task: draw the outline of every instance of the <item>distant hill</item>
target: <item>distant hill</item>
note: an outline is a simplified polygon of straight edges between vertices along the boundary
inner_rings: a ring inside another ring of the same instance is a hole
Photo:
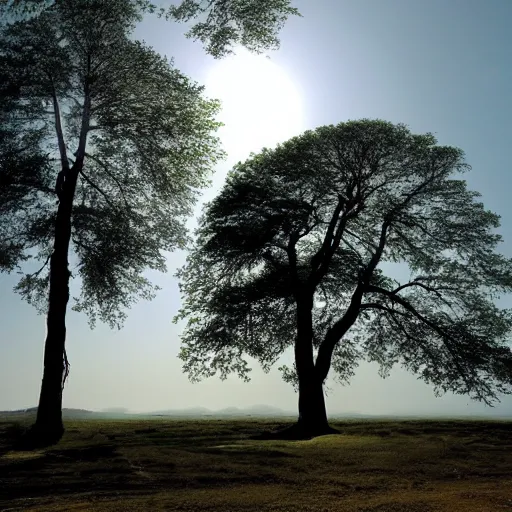
[[[180,409],[169,409],[144,413],[142,414],[148,415],[171,416],[199,416],[208,415],[212,413],[209,409],[202,407],[190,407],[192,408]]]
[[[279,408],[267,405],[262,404],[258,404],[251,407],[245,410],[254,415],[277,415],[275,416],[282,415],[296,415],[296,412],[286,411]]]
[[[115,414],[129,414],[129,410],[127,408],[121,407],[114,407],[110,408],[102,409],[103,410],[99,411],[100,413]]]
[[[213,415],[220,416],[228,416],[232,417],[245,416],[278,417],[283,416],[295,415],[295,413],[283,410],[276,407],[265,405],[256,405],[246,408],[230,407],[212,412]]]
[[[118,407],[105,409],[101,411],[92,411],[83,409],[69,408],[63,408],[63,417],[69,419],[130,419],[160,417],[191,418],[231,418],[254,417],[276,418],[283,417],[295,417],[297,413],[293,411],[286,411],[269,405],[255,405],[245,408],[230,407],[219,410],[213,410],[203,407],[194,407],[182,409],[171,409],[141,413],[133,413],[125,408]],[[450,415],[444,414],[392,414],[386,415],[382,414],[374,415],[351,412],[343,413],[332,413],[328,416],[332,419],[362,419],[393,419],[397,420],[418,419],[445,419],[488,420],[511,419],[512,415],[490,411],[487,415],[469,414],[465,415],[457,414]],[[31,407],[12,411],[0,411],[0,417],[4,418],[21,419],[25,417],[35,416],[38,407]]]
[[[148,413],[132,413],[127,408],[115,407],[104,409],[100,411],[93,411],[81,409],[63,408],[63,418],[125,418],[150,417],[159,416],[196,418],[207,417],[228,417],[230,418],[255,416],[260,417],[280,417],[294,415],[296,414],[287,412],[275,407],[264,405],[256,405],[246,408],[229,407],[219,410],[213,410],[203,407],[194,407],[182,409],[170,409],[147,412]],[[0,411],[0,416],[17,416],[34,415],[38,412],[36,407],[12,411]]]
[[[97,413],[88,410],[69,408],[63,408],[63,418],[73,418],[88,417]],[[0,411],[0,416],[25,416],[35,415],[37,412],[37,407],[29,407],[31,408],[22,409],[11,411]]]
[[[230,407],[219,410],[212,410],[202,407],[197,407],[182,409],[171,409],[146,413],[148,415],[190,417],[245,417],[249,416],[272,417],[279,417],[293,415],[296,413],[290,413],[275,407],[264,405],[256,405],[246,408]]]

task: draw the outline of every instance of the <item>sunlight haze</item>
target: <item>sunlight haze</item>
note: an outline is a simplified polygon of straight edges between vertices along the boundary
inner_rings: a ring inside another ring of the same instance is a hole
[[[208,96],[221,100],[222,111],[218,119],[224,123],[219,133],[230,161],[245,159],[250,152],[256,152],[265,146],[270,147],[300,133],[305,129],[303,117],[302,99],[297,87],[282,68],[268,57],[252,54],[241,48],[237,53],[215,63],[206,77],[205,84]]]

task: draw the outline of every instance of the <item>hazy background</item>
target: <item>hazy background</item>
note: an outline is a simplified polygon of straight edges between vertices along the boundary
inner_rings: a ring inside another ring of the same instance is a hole
[[[294,2],[304,16],[290,20],[281,34],[282,47],[268,58],[243,56],[218,62],[206,56],[200,44],[183,38],[184,27],[149,18],[139,26],[136,35],[175,60],[176,67],[206,86],[208,94],[222,99],[227,106],[222,118],[228,125],[220,132],[230,157],[217,168],[212,189],[204,194],[208,200],[218,191],[230,166],[265,145],[272,145],[306,129],[351,119],[367,117],[407,123],[414,132],[434,131],[441,143],[463,147],[474,170],[466,177],[471,187],[482,192],[485,205],[502,216],[503,252],[512,257],[512,223],[510,154],[512,107],[512,41],[510,33],[512,6],[511,0],[299,0]],[[181,326],[171,322],[181,303],[174,271],[184,263],[184,253],[169,254],[169,273],[150,275],[162,289],[154,301],[133,306],[122,331],[112,331],[101,324],[91,332],[84,316],[69,312],[67,352],[72,369],[64,393],[64,407],[99,409],[118,406],[135,411],[203,406],[213,409],[263,403],[294,411],[297,397],[276,371],[266,375],[255,365],[252,382],[246,385],[234,377],[222,382],[216,378],[190,385],[177,358]],[[363,364],[348,388],[331,384],[327,402],[329,413],[354,412],[377,414],[512,414],[512,399],[505,399],[493,410],[452,394],[437,399],[430,388],[398,368],[385,380],[378,378],[375,366]],[[37,405],[42,368],[45,320],[11,291],[17,276],[0,276],[0,411]],[[501,299],[502,306],[512,307],[511,297]]]

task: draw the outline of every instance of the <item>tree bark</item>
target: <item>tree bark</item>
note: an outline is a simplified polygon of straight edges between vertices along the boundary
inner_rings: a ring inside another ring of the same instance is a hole
[[[66,328],[66,313],[69,296],[69,284],[70,274],[68,266],[68,256],[71,233],[71,216],[78,172],[76,168],[70,168],[58,182],[59,205],[55,225],[55,235],[53,252],[50,259],[49,294],[49,305],[47,319],[47,331],[45,343],[43,376],[36,422],[31,431],[36,444],[45,445],[56,443],[62,436],[64,429],[62,418],[62,394],[67,368],[67,360],[65,354]]]
[[[332,433],[332,429],[328,425],[323,388],[323,379],[318,378],[313,355],[313,326],[312,315],[313,297],[312,296],[297,300],[297,337],[295,345],[295,358],[299,384],[299,396],[298,403],[299,415],[296,429],[306,438]]]
[[[299,380],[299,396],[298,403],[299,415],[297,425],[300,431],[304,432],[304,437],[314,437],[329,434],[335,432],[328,424],[322,380],[317,379],[316,372],[312,375]]]
[[[294,440],[305,439],[328,434],[338,433],[338,431],[330,427],[328,423],[323,390],[323,379],[319,377],[319,373],[315,366],[313,350],[313,321],[312,317],[313,293],[297,296],[297,336],[295,342],[295,362],[299,385],[299,395],[298,404],[299,416],[296,424],[275,432],[268,432],[252,437],[259,440],[278,439]]]

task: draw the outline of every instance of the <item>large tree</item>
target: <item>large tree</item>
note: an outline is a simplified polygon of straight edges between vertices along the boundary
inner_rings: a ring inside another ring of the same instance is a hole
[[[477,192],[470,191],[459,175],[467,169],[461,149],[439,145],[432,134],[414,135],[404,126],[381,121],[362,120],[319,128],[292,139],[272,150],[266,149],[233,168],[221,193],[206,208],[197,232],[197,240],[184,268],[180,271],[184,304],[177,319],[189,319],[181,339],[184,368],[192,380],[234,372],[247,379],[250,369],[244,356],[252,356],[268,370],[289,346],[294,348],[295,366],[285,370],[285,377],[297,383],[299,419],[292,435],[309,436],[330,432],[324,403],[323,386],[331,367],[341,382],[347,382],[361,359],[378,362],[385,375],[397,362],[440,391],[464,394],[489,403],[512,390],[512,353],[508,343],[512,320],[511,311],[499,309],[493,301],[499,294],[512,291],[512,261],[497,253],[499,217],[484,208]],[[385,262],[400,262],[410,270],[410,279],[400,283],[385,274]]]
[[[16,289],[47,315],[43,378],[34,434],[43,441],[53,442],[62,435],[62,389],[68,369],[65,346],[70,277],[77,277],[81,283],[81,296],[75,299],[73,309],[86,312],[93,324],[96,318],[119,327],[131,302],[153,297],[155,289],[142,273],[147,269],[165,270],[165,252],[186,245],[185,223],[200,189],[207,184],[210,171],[222,155],[216,135],[218,103],[203,98],[203,88],[190,81],[168,61],[142,42],[133,40],[131,32],[143,13],[137,3],[129,0],[67,0],[55,2],[36,16],[3,26],[0,35],[0,184],[0,268],[9,272],[27,258],[40,261],[39,269],[24,276]],[[75,266],[71,274],[70,257]]]

